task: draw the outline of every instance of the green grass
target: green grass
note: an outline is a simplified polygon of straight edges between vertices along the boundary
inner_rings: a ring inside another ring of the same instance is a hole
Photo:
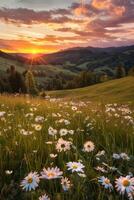
[[[103,83],[83,88],[78,89],[68,90],[56,91],[48,92],[49,95],[53,97],[64,98],[79,100],[87,100],[103,102],[134,102],[134,77],[128,77],[120,79],[114,80],[113,80]]]
[[[59,101],[50,100],[42,100],[37,98],[6,96],[0,96],[0,112],[6,112],[3,116],[0,117],[0,200],[38,200],[40,196],[45,193],[53,200],[123,200],[127,199],[126,195],[121,197],[114,189],[111,193],[98,183],[98,177],[103,176],[108,177],[113,185],[116,178],[120,177],[120,175],[126,176],[130,172],[134,174],[134,147],[133,120],[134,112],[128,105],[116,104],[107,105],[98,103],[92,103],[87,101],[79,102],[68,101],[64,99]],[[52,167],[58,166],[63,172],[63,176],[68,178],[71,182],[72,186],[67,192],[64,192],[61,186],[60,179],[51,180],[43,179],[40,180],[39,187],[34,190],[26,192],[20,186],[21,181],[31,172],[37,171],[39,175],[43,168]],[[67,135],[62,136],[63,139],[71,142],[71,150],[59,152],[56,149],[56,145],[59,138],[61,139],[60,130],[64,128],[68,131],[73,130],[74,134],[67,133]],[[84,166],[84,172],[87,177],[82,177],[76,172],[68,171],[66,164],[71,161],[80,161]],[[96,148],[91,152],[84,152],[83,148],[85,141],[92,141]],[[120,159],[115,161],[112,157],[113,153],[123,153],[121,152],[127,153],[130,159],[126,160]],[[48,134],[48,128],[53,126],[57,131],[56,137]],[[98,172],[95,168],[96,166],[104,167],[107,173]],[[96,154],[104,149],[105,154],[96,159]],[[45,117],[42,122],[35,121],[37,116]],[[41,126],[41,130],[37,131],[35,128],[36,124]],[[27,135],[22,134],[22,129],[31,133]],[[57,158],[51,158],[49,154],[57,154]],[[4,173],[8,170],[13,170],[11,174]],[[127,77],[127,79],[118,80],[122,82],[131,79]],[[112,171],[111,167],[116,167],[117,171]],[[106,85],[110,87],[110,83],[101,84]],[[69,124],[65,124],[65,120],[68,120]],[[81,95],[74,92],[74,95]],[[52,144],[45,144],[49,141]],[[90,89],[85,88],[85,91]]]

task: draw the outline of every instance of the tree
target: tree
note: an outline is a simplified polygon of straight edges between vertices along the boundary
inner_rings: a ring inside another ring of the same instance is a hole
[[[37,95],[38,94],[38,90],[36,86],[35,80],[33,74],[31,70],[28,70],[25,76],[26,81],[25,79],[27,91],[27,93],[33,95]]]
[[[11,87],[12,92],[15,93],[20,93],[20,92],[24,93],[26,92],[26,88],[24,79],[22,75],[23,74],[21,74],[17,71],[16,70],[15,66],[11,65],[9,69],[7,71],[8,75],[9,73],[8,80]]]
[[[121,78],[125,76],[126,75],[125,68],[121,66],[118,66],[116,69],[116,78]]]

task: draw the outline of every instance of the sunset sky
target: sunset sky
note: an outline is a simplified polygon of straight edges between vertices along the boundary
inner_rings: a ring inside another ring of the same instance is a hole
[[[28,53],[49,53],[54,52],[68,48],[80,46],[91,46],[102,47],[115,46],[130,45],[134,44],[134,0],[62,0],[0,0],[0,49],[7,52]]]

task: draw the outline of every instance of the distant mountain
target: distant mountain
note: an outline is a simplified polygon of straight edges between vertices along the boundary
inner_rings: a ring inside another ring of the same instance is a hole
[[[0,51],[0,57],[3,58],[10,60],[15,60],[16,62],[16,60],[20,62],[24,62],[26,60],[20,55],[16,54],[6,53],[2,51]]]
[[[89,47],[79,47],[73,48],[58,52],[50,54],[40,54],[38,59],[33,60],[32,65],[33,65],[33,69],[40,70],[40,74],[42,70],[46,73],[46,76],[51,75],[49,76],[53,75],[52,76],[61,72],[65,73],[64,74],[68,73],[72,75],[80,72],[84,70],[89,70],[94,71],[97,73],[107,73],[107,74],[112,76],[114,74],[116,66],[121,65],[125,67],[127,72],[131,67],[133,67],[134,65],[134,45],[130,46],[116,47],[103,48]],[[21,67],[20,70],[30,65],[31,65],[31,60],[29,59],[27,54],[8,54],[1,51],[0,52],[0,60],[3,58],[2,63],[1,65],[1,60],[0,62],[0,66],[3,65],[9,66],[12,62],[17,66]],[[47,68],[45,67],[48,66]],[[0,69],[1,71],[1,66]]]
[[[48,54],[44,56],[44,60],[45,59],[47,63],[56,64],[63,64],[67,62],[77,65],[81,64],[85,62],[94,62],[96,61],[98,65],[101,64],[103,67],[106,63],[114,66],[115,60],[126,62],[125,63],[129,62],[133,64],[134,64],[134,58],[133,60],[134,54],[134,45],[131,46],[119,47],[100,48],[88,47],[80,47],[76,48],[68,49],[67,50],[51,54]],[[100,63],[100,60],[102,62]],[[103,63],[102,61],[103,59]],[[105,60],[105,64],[104,62]]]

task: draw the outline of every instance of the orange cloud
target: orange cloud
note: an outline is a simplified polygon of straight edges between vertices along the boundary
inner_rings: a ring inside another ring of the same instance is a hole
[[[103,9],[108,9],[110,7],[111,3],[111,1],[109,0],[93,0],[92,2],[92,6],[100,10]]]
[[[114,7],[113,10],[114,14],[117,16],[122,16],[123,15],[125,11],[125,7],[123,6],[116,6],[118,7]]]
[[[111,14],[112,15],[121,16],[123,15],[125,11],[125,7],[123,6],[118,6],[113,4],[111,0],[93,0],[92,2],[92,6],[97,9],[100,10],[108,10]]]
[[[88,13],[88,9],[86,7],[82,6],[79,7],[74,9],[74,11],[73,11],[76,16],[85,15]]]

